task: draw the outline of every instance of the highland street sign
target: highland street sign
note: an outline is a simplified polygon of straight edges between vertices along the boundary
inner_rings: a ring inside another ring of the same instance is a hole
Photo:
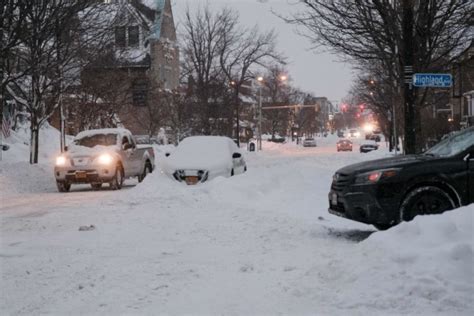
[[[423,87],[428,88],[426,87],[443,88],[448,88],[452,86],[452,74],[444,74],[422,73],[415,73],[413,76],[413,86],[418,87]]]

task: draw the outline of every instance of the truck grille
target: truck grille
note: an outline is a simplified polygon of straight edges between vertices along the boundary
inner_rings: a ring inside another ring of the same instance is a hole
[[[333,178],[331,189],[335,191],[343,191],[343,189],[349,185],[350,181],[350,175],[340,173],[336,173]]]

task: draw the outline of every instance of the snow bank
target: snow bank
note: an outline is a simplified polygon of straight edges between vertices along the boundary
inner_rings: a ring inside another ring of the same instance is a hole
[[[419,216],[410,222],[405,222],[385,232],[376,232],[355,248],[353,253],[347,255],[358,259],[344,272],[349,274],[345,277],[348,288],[343,291],[357,292],[366,304],[386,308],[394,306],[399,306],[401,312],[409,312],[415,310],[425,310],[437,305],[439,313],[452,314],[457,314],[467,310],[474,311],[474,303],[473,299],[474,285],[474,204],[439,215],[425,216]],[[392,293],[390,300],[383,302],[379,301],[380,292],[388,292]],[[346,302],[347,306],[356,306],[356,302]]]
[[[53,173],[53,167],[55,159],[59,152],[60,135],[59,131],[46,124],[40,129],[39,142],[39,165],[29,165],[29,152],[30,132],[27,126],[16,131],[12,131],[10,136],[5,141],[10,147],[8,151],[0,152],[1,156],[0,165],[0,196],[7,196],[24,193],[42,193],[55,191],[55,181]]]

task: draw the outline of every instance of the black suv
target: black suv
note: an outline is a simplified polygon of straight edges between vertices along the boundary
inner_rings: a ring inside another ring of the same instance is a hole
[[[421,155],[408,155],[370,161],[347,166],[337,171],[334,176],[329,197],[329,212],[333,214],[357,221],[373,225],[379,229],[386,229],[397,224],[402,221],[409,221],[417,215],[428,214],[437,214],[474,202],[474,127],[470,127],[442,141]]]

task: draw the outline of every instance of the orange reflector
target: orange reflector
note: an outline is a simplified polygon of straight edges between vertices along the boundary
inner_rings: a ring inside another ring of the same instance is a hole
[[[383,173],[384,177],[392,177],[396,175],[398,173],[394,170],[388,170],[390,171],[386,171]]]

